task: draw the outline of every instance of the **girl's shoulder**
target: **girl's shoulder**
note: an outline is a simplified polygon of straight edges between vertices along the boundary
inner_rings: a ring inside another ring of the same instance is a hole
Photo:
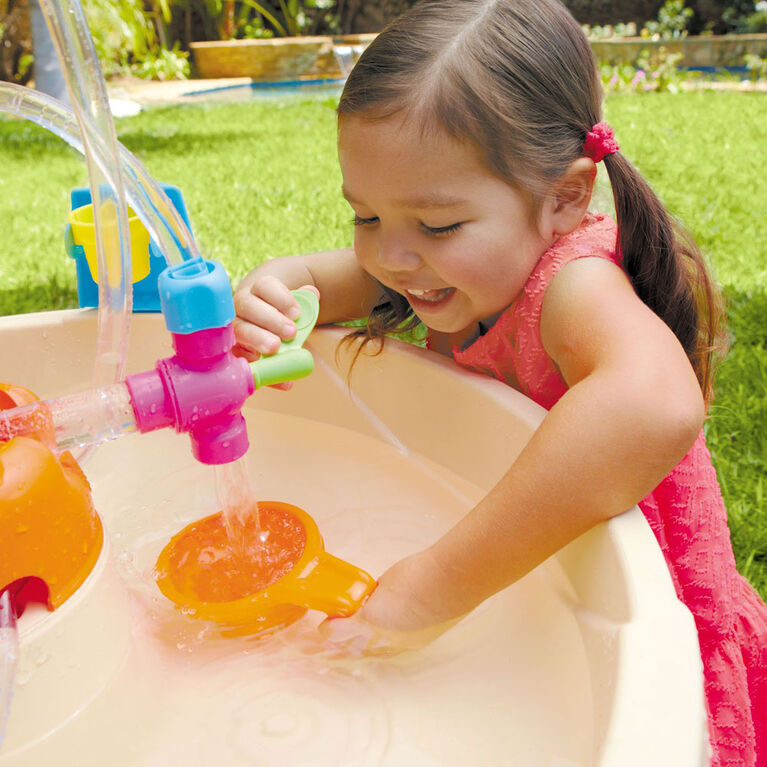
[[[611,217],[602,213],[587,213],[579,226],[571,232],[557,240],[541,257],[527,281],[523,291],[527,295],[538,295],[542,293],[557,273],[567,264],[580,258],[595,257],[606,259],[618,265],[621,263],[617,248],[617,225]]]
[[[551,408],[568,388],[558,369],[545,350],[541,337],[540,326],[544,295],[552,279],[563,266],[579,258],[594,256],[619,264],[616,248],[617,226],[611,218],[603,214],[587,214],[577,229],[561,238],[543,254],[517,298],[505,309],[488,330],[463,348],[455,347],[453,353],[454,360],[462,365],[493,376],[519,390],[547,409]]]

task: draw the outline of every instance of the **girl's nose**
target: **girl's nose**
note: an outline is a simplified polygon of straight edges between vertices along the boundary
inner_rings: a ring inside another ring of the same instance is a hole
[[[391,272],[402,271],[414,271],[422,266],[422,261],[418,253],[410,247],[407,241],[393,236],[382,236],[378,243],[377,252],[377,262],[379,266]]]

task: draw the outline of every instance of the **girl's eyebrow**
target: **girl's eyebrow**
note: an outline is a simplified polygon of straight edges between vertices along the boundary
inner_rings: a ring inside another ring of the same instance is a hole
[[[452,207],[466,203],[466,199],[437,193],[429,193],[424,195],[398,200],[394,203],[400,206],[419,210],[424,209],[431,209]],[[353,197],[345,187],[342,187],[342,192],[344,197],[348,202],[360,204],[360,202]]]

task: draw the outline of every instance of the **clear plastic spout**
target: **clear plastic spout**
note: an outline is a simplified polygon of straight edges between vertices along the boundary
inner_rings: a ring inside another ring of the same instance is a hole
[[[0,412],[0,441],[20,436],[28,436],[43,440],[56,453],[92,447],[137,431],[136,421],[128,388],[123,382],[108,386],[84,391],[45,401],[37,402]]]

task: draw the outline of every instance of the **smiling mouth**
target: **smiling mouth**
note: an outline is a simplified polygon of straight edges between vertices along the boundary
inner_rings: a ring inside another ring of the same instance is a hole
[[[405,292],[408,298],[414,299],[418,302],[423,302],[431,304],[437,304],[451,296],[454,292],[456,288],[448,287],[447,288],[422,290],[414,289],[407,289]]]

